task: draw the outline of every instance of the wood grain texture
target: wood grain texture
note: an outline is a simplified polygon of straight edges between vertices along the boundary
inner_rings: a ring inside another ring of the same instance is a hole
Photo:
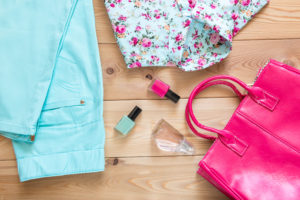
[[[259,13],[234,39],[233,50],[229,57],[222,62],[207,69],[201,71],[189,73],[181,71],[176,68],[159,68],[127,69],[113,35],[110,22],[105,9],[103,0],[94,0],[97,32],[104,80],[104,115],[106,134],[106,172],[99,173],[75,175],[34,180],[19,184],[16,162],[10,140],[0,137],[0,200],[35,199],[49,200],[54,199],[67,200],[71,199],[112,200],[160,200],[171,199],[180,200],[184,199],[195,200],[226,200],[227,198],[196,173],[198,162],[210,147],[211,142],[194,137],[187,128],[184,118],[184,110],[189,94],[196,84],[208,77],[219,74],[226,74],[236,76],[248,84],[252,83],[259,68],[265,64],[268,59],[273,58],[291,65],[300,68],[300,0],[271,0],[270,4]],[[214,87],[203,92],[194,103],[195,114],[200,121],[207,125],[218,128],[224,127],[239,101],[230,90],[220,87]],[[153,143],[151,136],[152,129],[161,118],[165,119],[186,136],[195,148],[195,156],[186,156],[163,152],[158,150]],[[173,90],[182,96],[182,98],[177,105],[167,100],[161,100],[146,89],[150,82],[149,77],[157,77],[170,84]],[[113,128],[122,116],[127,114],[136,105],[142,106],[143,111],[136,121],[137,125],[127,137],[122,136],[114,131]]]
[[[296,0],[271,0],[269,4],[248,23],[244,30],[239,33],[234,39],[236,40],[273,39],[299,38],[300,34],[300,1]],[[115,39],[112,32],[111,24],[108,17],[106,10],[104,6],[104,0],[94,0],[95,4],[95,8],[96,24],[98,35],[98,39],[100,43],[115,43]]]
[[[197,164],[202,157],[198,156],[180,156],[176,157],[150,157],[106,159],[106,170],[104,173],[82,174],[36,180],[23,183],[18,183],[18,176],[15,161],[0,161],[0,199],[12,199],[16,200],[20,199],[25,200],[37,199],[50,200],[54,199],[65,200],[79,200],[83,199],[96,200],[102,199],[105,200],[162,200],[169,199],[180,200],[184,199],[195,200],[203,199],[204,200],[224,200],[228,199],[202,178],[196,174]]]
[[[104,115],[106,134],[106,146],[105,151],[106,157],[162,156],[170,156],[177,155],[173,153],[163,152],[157,149],[152,139],[152,131],[159,120],[163,118],[181,132],[194,146],[196,155],[204,155],[211,144],[211,142],[194,136],[190,131],[185,122],[184,117],[185,106],[188,100],[184,99],[175,104],[167,100],[141,100],[119,101],[106,101],[104,104]],[[239,101],[237,98],[201,98],[194,101],[194,111],[199,120],[205,124],[211,126],[218,128],[223,128],[233,112]],[[115,131],[114,127],[124,114],[125,116],[136,104],[144,110],[136,120],[136,126],[128,136],[123,136]],[[9,140],[1,136],[0,141],[1,149],[5,150],[0,152],[0,160],[6,160],[14,158],[14,153]]]
[[[160,98],[146,89],[152,81],[145,77],[148,76],[156,77],[171,85],[173,91],[177,92],[182,98],[187,98],[194,87],[204,79],[217,74],[225,74],[235,76],[248,84],[252,84],[260,67],[264,66],[267,61],[271,58],[281,61],[296,67],[300,68],[300,39],[287,39],[285,40],[262,40],[240,41],[235,41],[233,45],[233,50],[229,57],[220,63],[201,71],[189,72],[184,72],[175,67],[163,68],[153,67],[149,68],[127,69],[122,56],[116,44],[100,44],[100,52],[102,63],[104,83],[105,100],[138,99],[158,99]],[[234,95],[231,91],[220,89],[209,89],[203,93],[203,97],[225,97]]]

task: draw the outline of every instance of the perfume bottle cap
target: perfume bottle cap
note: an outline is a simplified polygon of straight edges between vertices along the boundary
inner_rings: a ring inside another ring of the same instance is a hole
[[[137,106],[135,106],[133,110],[132,110],[128,116],[132,121],[136,121],[135,120],[137,117],[142,111],[142,109]]]

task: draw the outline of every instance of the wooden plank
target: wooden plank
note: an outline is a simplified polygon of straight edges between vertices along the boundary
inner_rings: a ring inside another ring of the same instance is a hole
[[[271,58],[278,60],[299,68],[300,66],[300,39],[292,39],[288,40],[267,40],[245,41],[235,41],[233,45],[233,52],[222,62],[206,69],[201,71],[189,72],[184,72],[176,68],[161,68],[157,67],[133,69],[127,69],[122,56],[116,44],[100,44],[100,51],[103,73],[105,93],[105,100],[134,99],[159,99],[159,97],[147,90],[151,80],[147,79],[146,76],[157,77],[171,85],[173,91],[177,92],[182,98],[187,98],[194,87],[204,79],[214,75],[225,74],[235,76],[248,84],[252,84],[258,70],[261,67]],[[209,89],[203,93],[203,97],[216,97],[231,96],[235,95],[230,90],[218,89]]]
[[[167,100],[146,100],[124,101],[108,101],[104,102],[104,115],[106,134],[106,157],[118,157],[141,156],[169,156],[176,155],[173,153],[163,152],[157,149],[153,142],[151,133],[154,127],[159,120],[163,118],[171,124],[183,134],[192,143],[195,148],[195,154],[202,155],[206,153],[212,142],[197,137],[192,134],[186,124],[184,116],[184,113],[187,100],[184,99],[175,104]],[[210,99],[203,98],[195,100],[194,112],[200,121],[209,126],[219,128],[223,128],[230,117],[235,108],[238,104],[237,98],[212,98]],[[136,126],[128,136],[122,136],[113,129],[121,117],[128,114],[135,105],[140,106],[143,110],[143,111],[136,121]],[[1,138],[0,141],[0,160],[5,160],[14,159],[13,149],[8,139]]]
[[[234,40],[241,40],[264,39],[274,39],[295,38],[299,38],[300,34],[300,0],[271,0],[269,4],[258,14],[254,18],[235,38]],[[113,35],[111,26],[106,10],[104,6],[103,0],[94,0],[97,32],[98,34],[98,39],[100,43],[114,43],[115,39]]]
[[[191,73],[186,73],[174,68],[149,68],[128,70],[125,66],[123,59],[115,42],[109,20],[102,0],[95,0],[96,25],[102,62],[105,92],[104,114],[106,133],[106,171],[102,173],[84,174],[42,179],[23,183],[19,183],[17,167],[10,140],[0,137],[0,199],[62,199],[86,199],[125,200],[137,199],[142,200],[173,199],[218,200],[227,198],[196,173],[197,164],[212,143],[205,140],[197,138],[190,133],[184,119],[184,109],[187,101],[186,99],[194,86],[202,80],[210,76],[218,74],[227,74],[236,76],[247,83],[251,84],[259,67],[263,65],[271,57],[300,68],[300,49],[300,40],[290,38],[299,38],[300,28],[300,2],[296,0],[271,0],[270,5],[254,18],[250,24],[234,39],[233,52],[226,60],[219,64],[205,70]],[[201,97],[211,97],[196,99],[194,108],[199,120],[205,124],[221,129],[225,125],[238,103],[237,99],[232,97],[233,93],[223,89],[216,88],[205,91]],[[155,146],[151,137],[151,131],[155,125],[163,117],[187,137],[194,146],[196,156],[178,156],[174,154],[159,151]],[[177,92],[184,98],[177,104],[164,100],[160,100],[146,89],[150,82],[149,77],[158,77],[171,85],[173,90]],[[133,131],[126,138],[112,130],[120,118],[131,110],[136,104],[143,108],[143,112],[136,122],[137,124]]]
[[[151,157],[131,158],[107,159],[106,170],[104,173],[98,173],[75,175],[43,179],[21,183],[19,183],[15,161],[0,161],[0,199],[12,200],[25,199],[39,199],[48,200],[53,199],[68,200],[87,199],[92,200],[96,199],[111,200],[130,200],[134,199],[145,200],[171,199],[178,200],[186,199],[193,200],[225,200],[227,198],[201,177],[196,174],[197,164],[202,157],[198,156],[182,157]]]

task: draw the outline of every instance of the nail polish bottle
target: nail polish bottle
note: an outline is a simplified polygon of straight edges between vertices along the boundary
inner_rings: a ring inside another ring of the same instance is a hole
[[[130,132],[135,125],[135,122],[134,122],[137,117],[142,111],[138,106],[135,106],[133,110],[132,110],[128,116],[123,116],[122,118],[115,127],[114,129],[121,133],[121,134],[126,135]]]
[[[179,102],[180,96],[175,93],[171,90],[169,85],[157,79],[155,79],[151,84],[149,88],[152,91],[162,98],[166,97],[175,103]]]

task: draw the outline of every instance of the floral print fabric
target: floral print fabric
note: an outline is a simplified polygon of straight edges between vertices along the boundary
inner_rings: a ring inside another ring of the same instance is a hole
[[[119,47],[123,55],[128,68],[132,68],[148,66],[177,66],[185,71],[191,71],[203,69],[216,63],[227,57],[231,50],[232,46],[232,39],[239,31],[261,8],[267,4],[268,0],[165,0],[106,0],[105,3]]]

